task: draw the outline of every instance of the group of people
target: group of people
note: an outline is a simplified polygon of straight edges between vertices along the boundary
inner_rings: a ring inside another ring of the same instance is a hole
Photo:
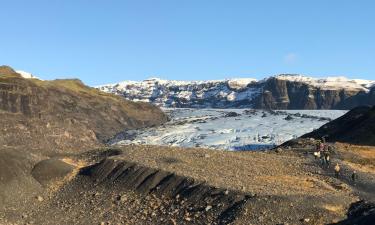
[[[322,166],[326,168],[329,168],[331,163],[330,158],[330,154],[331,150],[329,145],[326,144],[325,139],[326,138],[322,138],[322,140],[318,142],[316,146],[316,150],[314,153],[315,158],[320,160]],[[341,177],[340,176],[341,169],[339,164],[337,162],[336,164],[333,169],[334,169],[336,179],[337,178]],[[351,178],[353,183],[355,183],[357,179],[358,175],[357,175],[356,171],[353,171]]]
[[[320,141],[317,143],[316,150],[314,153],[315,158],[320,160],[321,163],[323,167],[329,168],[330,164],[330,151],[329,147],[325,142],[323,138],[323,141]]]

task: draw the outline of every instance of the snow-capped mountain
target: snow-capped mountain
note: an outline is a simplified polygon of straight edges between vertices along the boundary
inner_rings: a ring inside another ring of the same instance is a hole
[[[203,81],[187,81],[165,80],[156,78],[152,78],[142,81],[125,81],[115,84],[103,85],[96,88],[106,92],[121,95],[130,100],[150,102],[160,106],[167,107],[206,108],[246,108],[277,109],[348,109],[345,102],[347,99],[352,98],[358,94],[369,94],[373,88],[375,81],[355,79],[350,79],[343,77],[314,78],[300,75],[286,74],[282,74],[258,81],[255,79],[249,78]]]
[[[139,101],[151,102],[161,106],[174,107],[224,107],[229,104],[238,102],[244,100],[248,101],[257,95],[254,93],[260,90],[257,88],[248,88],[249,84],[256,83],[256,79],[241,79],[221,80],[199,81],[186,81],[164,80],[156,78],[151,78],[140,82],[132,81],[125,81],[117,84],[98,87],[102,91],[119,94],[130,100]]]

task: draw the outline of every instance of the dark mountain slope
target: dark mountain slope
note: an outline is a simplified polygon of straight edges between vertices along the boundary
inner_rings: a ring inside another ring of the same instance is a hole
[[[343,116],[322,126],[321,128],[310,133],[304,135],[303,138],[307,138],[310,137],[315,138],[319,138],[325,136],[328,141],[337,141],[355,144],[366,145],[375,145],[375,107],[365,106],[361,106],[353,109]]]
[[[9,67],[3,66],[0,70],[0,146],[25,146],[29,149],[60,150],[75,149],[73,150],[83,149],[97,145],[125,129],[137,128],[161,124],[167,120],[166,115],[158,108],[147,103],[135,103],[111,94],[107,94],[86,86],[80,80],[65,80],[43,81],[35,79],[26,79],[22,77]]]

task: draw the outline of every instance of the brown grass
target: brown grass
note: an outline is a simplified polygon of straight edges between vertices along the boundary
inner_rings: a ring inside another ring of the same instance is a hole
[[[322,206],[324,207],[323,208],[338,215],[342,215],[346,213],[346,209],[341,205],[333,205],[327,204]]]
[[[351,167],[352,169],[357,170],[363,172],[371,173],[375,174],[375,147],[373,146],[363,146],[353,145],[342,143],[335,143],[338,148],[339,153],[340,153],[344,163]]]

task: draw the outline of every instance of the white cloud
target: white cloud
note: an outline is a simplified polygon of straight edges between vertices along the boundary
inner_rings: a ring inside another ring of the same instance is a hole
[[[283,59],[284,63],[289,64],[293,64],[297,61],[298,57],[299,56],[295,53],[289,53],[285,55],[284,55]]]

